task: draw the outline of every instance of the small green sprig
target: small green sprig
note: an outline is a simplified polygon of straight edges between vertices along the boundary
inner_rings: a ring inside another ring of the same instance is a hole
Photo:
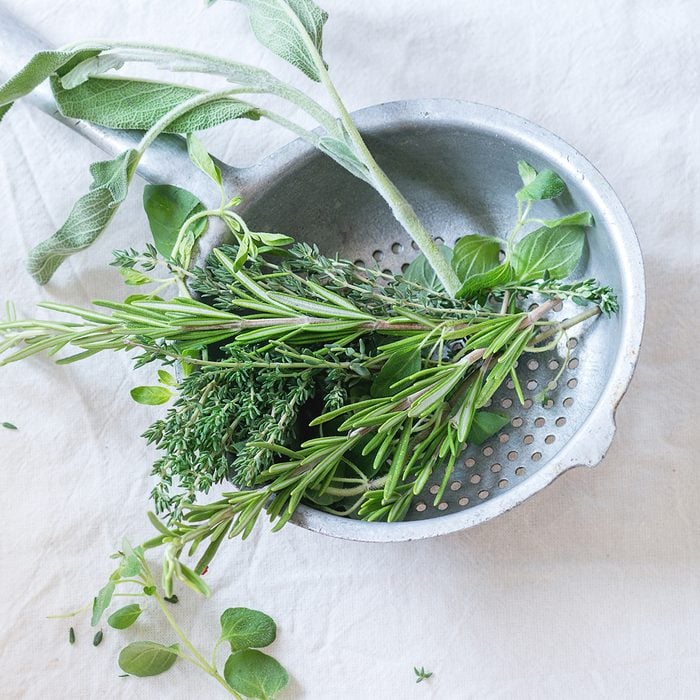
[[[433,673],[425,670],[424,667],[414,667],[414,672],[416,676],[416,683],[419,683],[423,681],[428,679],[433,676]]]
[[[155,610],[163,616],[178,639],[178,643],[167,645],[150,641],[137,641],[129,643],[119,653],[118,664],[126,675],[141,677],[158,675],[167,671],[182,659],[209,675],[232,697],[271,700],[288,684],[288,673],[274,658],[260,651],[276,640],[276,626],[271,617],[259,611],[240,607],[227,609],[221,614],[219,638],[208,659],[193,645],[173,615],[170,607],[178,601],[176,596],[162,592],[144,556],[144,549],[124,543],[122,550],[114,555],[118,565],[106,584],[93,600],[91,624],[97,627],[106,612],[122,598],[134,601],[113,611],[106,620],[109,627],[116,630],[124,630],[136,624],[147,609]],[[202,578],[179,562],[176,568],[178,579],[199,593],[207,593],[208,589]],[[221,647],[228,647],[229,651],[222,669],[219,662]],[[104,635],[100,628],[94,636],[93,645],[98,647]],[[75,633],[71,626],[68,639],[72,645],[75,641]]]

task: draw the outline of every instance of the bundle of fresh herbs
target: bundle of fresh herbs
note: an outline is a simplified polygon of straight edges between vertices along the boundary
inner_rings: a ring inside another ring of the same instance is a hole
[[[249,8],[254,33],[263,44],[327,88],[338,118],[301,91],[256,68],[233,61],[162,46],[105,42],[82,44],[39,54],[0,90],[0,116],[47,77],[62,113],[106,126],[143,130],[140,146],[91,167],[93,186],[75,205],[63,227],[33,250],[28,267],[37,281],[44,284],[67,256],[88,246],[103,231],[126,194],[141,155],[161,132],[186,133],[191,160],[221,190],[221,206],[208,210],[192,194],[172,186],[148,186],[144,200],[154,239],[143,251],[118,250],[114,262],[127,284],[140,289],[120,302],[97,301],[98,311],[49,302],[41,306],[71,317],[68,321],[17,320],[11,308],[0,328],[1,365],[43,352],[53,355],[67,351],[59,363],[74,362],[105,350],[135,351],[137,366],[157,362],[159,385],[134,388],[132,398],[146,404],[171,404],[144,436],[162,452],[153,468],[156,537],[122,558],[149,596],[156,592],[143,552],[163,545],[162,599],[171,598],[175,579],[199,592],[208,591],[201,577],[225,538],[248,535],[264,511],[279,529],[302,503],[340,516],[393,522],[403,519],[429,480],[439,483],[433,502],[439,503],[465,444],[481,442],[502,428],[508,417],[488,410],[492,395],[509,379],[523,402],[516,366],[523,354],[552,348],[569,327],[618,308],[613,290],[592,279],[572,279],[584,249],[591,214],[579,211],[553,221],[532,217],[536,202],[561,196],[566,186],[556,173],[518,162],[523,187],[515,193],[514,226],[505,237],[471,234],[459,238],[453,250],[435,243],[411,207],[373,159],[331,81],[321,50],[325,14],[310,0],[238,0]],[[362,267],[284,234],[252,231],[236,210],[241,201],[224,187],[221,172],[194,133],[237,118],[268,119],[303,137],[380,193],[422,251],[401,276]],[[211,92],[180,83],[146,81],[112,74],[132,62],[145,62],[174,73],[212,73],[236,85]],[[191,266],[193,250],[213,217],[222,220],[231,233],[229,242],[214,250],[204,267]],[[247,99],[263,94],[293,103],[316,119],[320,129],[312,132]],[[565,298],[588,308],[566,321],[551,320],[549,312]],[[221,482],[233,487],[216,501],[201,503],[200,497]],[[174,652],[152,649],[167,667]],[[104,609],[105,588],[94,605]],[[183,561],[196,555],[192,569]]]

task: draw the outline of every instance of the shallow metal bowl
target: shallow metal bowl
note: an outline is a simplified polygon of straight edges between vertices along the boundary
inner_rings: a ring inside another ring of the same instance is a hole
[[[504,234],[513,226],[515,211],[514,192],[521,186],[515,161],[523,158],[538,169],[550,167],[565,179],[570,196],[538,204],[536,217],[551,218],[580,209],[592,211],[596,225],[587,233],[587,253],[575,276],[592,277],[613,287],[620,298],[620,313],[610,318],[599,318],[574,329],[553,353],[526,356],[518,370],[527,405],[521,407],[511,386],[501,388],[492,403],[512,413],[511,425],[483,445],[464,450],[442,502],[433,507],[438,477],[415,499],[406,522],[390,524],[365,522],[338,517],[303,505],[291,520],[307,529],[342,538],[369,541],[397,541],[429,537],[464,529],[495,517],[525,500],[572,466],[598,464],[609,447],[615,430],[614,412],[631,379],[642,337],[645,299],[643,267],[639,245],[628,216],[609,184],[582,155],[550,132],[508,112],[477,104],[450,100],[418,100],[377,105],[355,113],[354,118],[376,159],[413,205],[429,231],[449,245],[467,233]],[[316,243],[325,252],[397,272],[417,255],[414,247],[383,201],[373,190],[304,142],[298,140],[252,168],[229,172],[229,178],[244,198],[244,215],[253,229],[290,232],[299,239]],[[536,398],[563,365],[567,365],[544,405]],[[561,317],[571,316],[578,307],[568,303],[558,312]],[[218,243],[212,235],[205,247]]]

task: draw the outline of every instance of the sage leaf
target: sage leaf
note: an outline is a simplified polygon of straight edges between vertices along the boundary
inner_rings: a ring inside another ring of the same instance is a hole
[[[27,266],[30,273],[39,284],[46,284],[64,259],[92,244],[107,226],[116,212],[119,205],[126,197],[129,185],[139,159],[138,152],[130,148],[112,160],[93,163],[90,168],[93,179],[89,192],[75,203],[65,223],[53,236],[38,244],[30,253]]]
[[[561,226],[578,226],[589,227],[593,225],[593,218],[591,213],[587,211],[581,211],[556,219],[542,220],[542,222],[545,227],[550,228],[555,228]]]
[[[178,656],[177,652],[178,648],[176,644],[169,647],[150,641],[141,641],[131,643],[122,649],[119,655],[118,664],[123,671],[133,676],[144,677],[158,675],[170,669],[177,660]]]
[[[444,287],[430,264],[424,255],[420,254],[410,263],[404,274],[405,279],[432,291],[440,292],[444,292]],[[438,244],[438,247],[448,262],[451,262],[453,255],[453,250],[443,244]]]
[[[142,610],[139,604],[130,604],[119,609],[110,615],[107,620],[108,625],[116,629],[125,629],[133,625],[140,615]]]
[[[503,241],[497,238],[479,235],[467,235],[458,240],[455,246],[451,264],[461,282],[475,275],[485,273],[499,265],[499,255]]]
[[[316,61],[317,55],[321,61],[323,27],[329,15],[310,0],[234,0],[249,8],[251,26],[256,37],[263,45],[300,70],[313,80],[320,82],[320,72]]]
[[[490,290],[511,280],[513,273],[511,266],[504,262],[496,267],[487,271],[474,274],[466,279],[456,295],[457,298],[468,298]]]
[[[482,410],[475,412],[467,440],[471,444],[480,445],[488,439],[499,432],[510,420],[509,416],[504,413],[491,412]]]
[[[109,128],[147,130],[166,114],[183,102],[206,91],[200,89],[167,83],[114,77],[91,78],[70,89],[66,88],[59,77],[55,76],[51,80],[52,91],[61,112],[65,116],[89,121]],[[211,128],[239,118],[258,120],[260,114],[249,106],[231,99],[223,98],[198,106],[173,121],[163,131],[167,133],[189,133]]]
[[[542,278],[546,274],[555,279],[562,279],[570,275],[576,267],[581,257],[584,248],[585,236],[583,227],[577,226],[563,226],[554,228],[542,227],[524,236],[513,249],[512,264],[517,278],[522,281]]]
[[[130,395],[135,402],[146,405],[160,405],[168,402],[172,396],[171,390],[161,386],[140,386],[134,388],[130,391]]]
[[[517,163],[518,171],[524,186],[529,185],[536,177],[537,173],[535,169],[529,164],[523,160],[519,160]]]
[[[143,203],[156,248],[163,257],[170,258],[181,228],[192,215],[204,210],[204,206],[196,196],[184,189],[170,185],[148,185],[144,188]],[[204,218],[196,221],[194,227],[197,238],[206,228],[207,222]]]
[[[214,162],[212,158],[200,140],[194,134],[190,133],[187,136],[187,144],[189,157],[196,167],[198,168],[214,181],[217,185],[222,186],[222,177],[220,168]]]
[[[115,584],[112,582],[108,582],[97,594],[93,601],[91,623],[92,626],[96,626],[101,618],[103,614],[110,604],[115,590]]]
[[[262,612],[242,607],[225,609],[220,618],[221,628],[220,640],[229,642],[232,652],[250,648],[266,647],[274,642],[276,637],[276,625],[273,619]]]
[[[23,68],[0,87],[0,121],[11,108],[14,101],[30,93],[39,85],[56,71],[88,59],[98,54],[103,49],[97,47],[85,49],[68,51],[43,51],[35,54]]]
[[[231,688],[244,696],[258,700],[270,700],[288,684],[289,678],[287,673],[280,663],[272,657],[254,649],[248,649],[232,653],[227,660],[224,669],[224,678]]]
[[[370,389],[370,395],[373,397],[383,397],[390,396],[395,392],[390,388],[393,384],[414,374],[420,370],[421,366],[421,357],[420,348],[416,347],[407,351],[393,353],[384,364],[380,371],[375,378]]]
[[[516,198],[520,200],[529,201],[533,201],[551,199],[558,197],[565,191],[566,187],[562,179],[552,170],[547,169],[539,172],[534,179],[522,188],[516,194]]]
[[[347,142],[334,137],[321,137],[317,144],[317,148],[333,159],[340,165],[358,178],[372,184],[371,176],[365,164],[361,162]]]

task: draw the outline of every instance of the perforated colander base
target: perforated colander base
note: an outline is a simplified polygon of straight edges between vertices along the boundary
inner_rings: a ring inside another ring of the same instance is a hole
[[[504,429],[481,445],[468,445],[458,461],[442,500],[434,506],[434,497],[438,492],[442,474],[439,469],[424,490],[414,501],[406,519],[413,520],[434,517],[482,503],[515,486],[554,456],[574,432],[576,420],[570,420],[570,414],[578,399],[576,391],[579,381],[579,336],[581,328],[571,328],[553,351],[523,355],[516,367],[524,398],[522,405],[509,378],[485,406],[491,410],[503,411],[510,416],[510,422]],[[356,264],[371,267],[375,266],[389,274],[403,271],[417,254],[415,242],[395,240],[383,248],[375,248],[362,257],[354,259]],[[558,305],[549,318],[564,319],[580,311],[580,307],[567,303]],[[580,406],[576,406],[576,414],[580,415]]]

